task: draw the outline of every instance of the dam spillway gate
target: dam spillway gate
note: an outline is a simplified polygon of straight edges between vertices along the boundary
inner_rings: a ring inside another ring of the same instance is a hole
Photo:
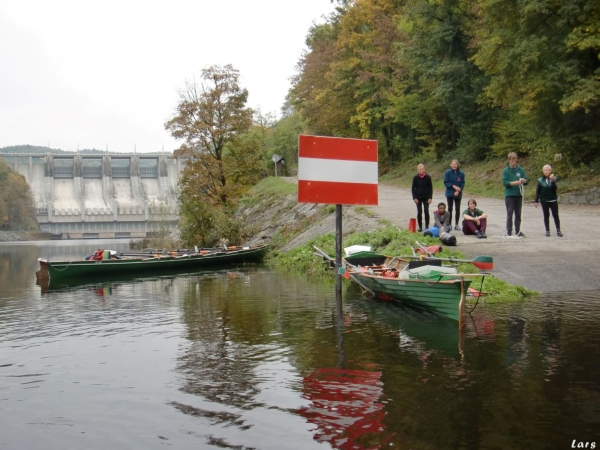
[[[162,154],[39,154],[0,154],[13,169],[24,176],[34,195],[36,220],[42,232],[49,233],[57,239],[108,238],[145,238],[176,229],[178,221],[177,194],[177,183],[179,175],[185,164],[185,160]]]

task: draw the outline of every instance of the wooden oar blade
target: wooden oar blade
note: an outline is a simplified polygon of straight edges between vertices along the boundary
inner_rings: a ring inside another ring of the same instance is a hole
[[[493,257],[489,256],[477,256],[472,262],[473,265],[480,270],[492,270],[494,267],[493,261]]]

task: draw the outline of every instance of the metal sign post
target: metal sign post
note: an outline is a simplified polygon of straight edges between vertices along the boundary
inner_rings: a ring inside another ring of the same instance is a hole
[[[341,292],[341,277],[340,270],[342,258],[342,205],[378,205],[378,144],[376,140],[353,139],[300,135],[299,140],[298,165],[298,202],[336,204],[336,292]]]

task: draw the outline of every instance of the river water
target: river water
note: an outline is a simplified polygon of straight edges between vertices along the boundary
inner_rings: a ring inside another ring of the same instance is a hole
[[[99,245],[119,251],[128,249],[125,241],[84,241],[0,244],[0,449],[214,449],[365,449],[388,448],[427,449],[551,449],[600,447],[600,292],[554,294],[515,303],[480,302],[461,334],[455,322],[366,298],[348,281],[341,296],[335,296],[334,284],[257,265],[186,274],[102,282],[44,290],[34,281],[38,257],[57,260],[92,253]]]

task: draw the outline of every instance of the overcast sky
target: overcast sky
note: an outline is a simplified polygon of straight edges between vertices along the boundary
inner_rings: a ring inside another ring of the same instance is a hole
[[[173,151],[179,145],[164,129],[164,124],[174,113],[178,98],[177,90],[183,87],[186,79],[199,78],[201,69],[213,65],[233,65],[241,74],[241,85],[249,90],[249,106],[278,115],[303,49],[308,28],[315,22],[320,23],[333,8],[330,0],[285,1],[281,0],[174,0],[159,2],[120,0],[91,1],[39,0],[1,1],[0,6],[0,147],[29,144],[69,150],[96,148],[113,152],[133,152]]]

